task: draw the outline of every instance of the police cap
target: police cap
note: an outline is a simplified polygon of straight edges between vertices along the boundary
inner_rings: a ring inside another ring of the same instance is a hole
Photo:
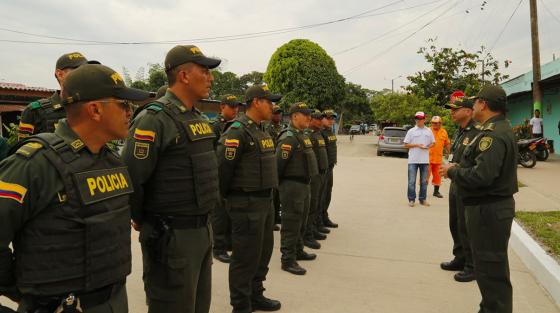
[[[168,71],[182,64],[189,63],[195,63],[208,68],[211,69],[215,68],[219,66],[222,60],[206,57],[199,48],[193,45],[177,45],[168,52],[165,59],[165,70]]]

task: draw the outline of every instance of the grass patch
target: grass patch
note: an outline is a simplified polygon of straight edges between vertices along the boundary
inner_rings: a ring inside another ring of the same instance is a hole
[[[553,253],[556,257],[560,257],[560,211],[553,211],[551,212],[516,212],[516,219],[523,224],[524,228],[530,232],[536,239],[548,248],[549,252]]]

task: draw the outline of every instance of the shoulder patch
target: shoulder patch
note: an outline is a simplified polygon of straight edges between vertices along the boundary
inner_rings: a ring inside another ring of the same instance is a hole
[[[486,136],[481,139],[479,143],[479,147],[480,151],[484,151],[490,148],[493,142],[493,138],[492,137],[488,137]]]
[[[137,140],[154,142],[155,140],[156,134],[154,131],[146,130],[141,130],[143,129],[136,128],[133,137]]]
[[[41,104],[37,101],[35,101],[31,103],[30,104],[31,109],[33,109],[33,110],[41,108]]]
[[[495,127],[494,123],[492,123],[488,124],[485,128],[484,126],[484,130],[491,131],[492,131],[496,128]]]
[[[19,148],[16,152],[16,154],[23,156],[23,157],[30,158],[41,149],[44,147],[42,143],[36,142],[28,142]]]
[[[20,203],[21,204],[23,204],[24,199],[28,189],[18,184],[8,183],[0,180],[0,198],[2,198],[11,199]]]
[[[153,104],[149,104],[146,108],[148,110],[155,112],[159,112],[163,110],[163,108],[159,105],[156,103],[151,103]]]

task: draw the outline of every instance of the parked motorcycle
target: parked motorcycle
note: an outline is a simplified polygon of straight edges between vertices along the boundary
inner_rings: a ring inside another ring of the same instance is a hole
[[[547,138],[543,137],[544,138],[536,138],[537,140],[535,141],[536,145],[536,149],[535,153],[538,161],[545,161],[548,159],[549,155],[550,146],[548,142]]]
[[[517,141],[518,149],[518,164],[519,164],[526,168],[532,168],[536,165],[537,161],[537,157],[535,151],[537,148],[536,139],[528,139],[526,140],[521,140]]]

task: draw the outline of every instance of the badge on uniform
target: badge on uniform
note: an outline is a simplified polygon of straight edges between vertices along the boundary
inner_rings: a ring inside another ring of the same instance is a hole
[[[469,137],[466,137],[463,141],[463,145],[465,145],[465,146],[469,144],[469,139],[470,141]]]
[[[282,149],[282,153],[281,155],[282,159],[288,159],[289,155],[289,151],[283,150]]]
[[[134,152],[134,156],[135,158],[140,160],[145,159],[149,156],[150,145],[146,143],[139,142],[135,142]]]
[[[480,140],[479,145],[479,147],[480,151],[484,151],[488,149],[492,145],[493,141],[493,138],[489,137],[484,137]]]
[[[226,160],[233,160],[235,158],[236,152],[236,148],[232,147],[226,147],[225,152],[225,156]]]

